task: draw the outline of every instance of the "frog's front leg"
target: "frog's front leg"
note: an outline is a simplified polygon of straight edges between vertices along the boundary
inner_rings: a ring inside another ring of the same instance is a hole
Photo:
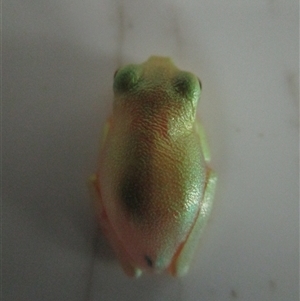
[[[89,177],[89,188],[93,201],[97,219],[103,233],[107,239],[110,244],[124,271],[129,277],[139,277],[142,273],[141,269],[138,268],[133,265],[126,251],[121,243],[118,238],[109,221],[104,207],[102,201],[101,197],[100,188],[98,184],[99,180],[98,175],[94,174]]]
[[[199,242],[200,237],[207,222],[209,218],[212,208],[215,191],[217,180],[217,176],[212,170],[208,170],[207,179],[206,185],[200,211],[193,227],[186,240],[179,249],[172,262],[169,268],[169,272],[174,276],[178,277],[183,276],[188,272],[193,256]]]
[[[196,125],[196,132],[200,140],[202,152],[204,157],[205,162],[208,163],[210,162],[211,158],[209,146],[207,140],[206,134],[203,125],[198,121],[197,120],[195,127]]]

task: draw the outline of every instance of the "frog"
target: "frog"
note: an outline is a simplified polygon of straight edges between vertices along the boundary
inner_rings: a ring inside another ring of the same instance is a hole
[[[175,277],[180,277],[187,274],[204,228],[211,214],[217,182],[217,176],[210,166],[210,153],[205,132],[202,125],[196,116],[198,103],[202,89],[201,81],[193,73],[177,68],[169,57],[152,56],[142,64],[129,64],[119,68],[114,75],[113,88],[114,96],[112,112],[108,118],[104,127],[96,172],[89,177],[90,190],[93,196],[96,217],[102,231],[126,274],[130,277],[138,277],[147,272],[154,273],[166,272]]]

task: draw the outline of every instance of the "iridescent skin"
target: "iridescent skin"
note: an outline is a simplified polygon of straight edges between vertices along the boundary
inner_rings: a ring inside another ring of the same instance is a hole
[[[184,275],[188,269],[203,228],[210,214],[216,182],[216,176],[208,166],[209,154],[203,129],[196,121],[196,109],[201,90],[200,80],[191,73],[179,70],[169,58],[152,56],[145,63],[138,65],[128,65],[116,71],[114,81],[114,97],[113,112],[106,125],[100,155],[98,171],[91,178],[91,186],[94,194],[98,220],[103,231],[115,252],[126,274],[130,276],[139,276],[144,271],[160,272],[166,270],[174,276]]]

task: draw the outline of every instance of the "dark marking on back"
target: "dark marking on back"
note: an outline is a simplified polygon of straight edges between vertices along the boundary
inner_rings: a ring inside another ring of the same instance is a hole
[[[145,257],[144,257],[146,261],[148,266],[151,267],[153,267],[153,262],[151,258],[149,256],[145,255]]]
[[[152,138],[151,132],[147,131],[143,122],[143,126],[139,123],[135,124],[133,123],[131,126],[135,125],[135,129],[133,130],[125,148],[125,154],[124,159],[126,161],[120,181],[118,194],[121,205],[134,221],[139,222],[143,221],[148,214],[149,204],[152,198],[151,194],[152,160]]]
[[[125,175],[121,184],[120,193],[121,200],[127,211],[135,217],[142,217],[144,212],[145,213],[147,209],[147,205],[149,201],[149,197],[147,194],[147,189],[145,185],[147,185],[147,177],[141,174],[141,172],[136,172],[133,170]]]

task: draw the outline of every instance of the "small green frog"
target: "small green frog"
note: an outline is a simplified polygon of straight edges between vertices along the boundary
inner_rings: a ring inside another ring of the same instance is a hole
[[[161,272],[167,270],[172,276],[181,276],[187,273],[202,231],[211,212],[217,177],[208,166],[210,156],[203,128],[196,120],[196,110],[201,91],[201,83],[197,77],[191,73],[178,69],[169,58],[153,56],[142,64],[131,64],[116,70],[114,77],[114,96],[113,111],[106,124],[104,132],[97,172],[89,178],[94,195],[97,217],[103,232],[107,238],[127,275],[136,277],[141,275],[143,271]]]

